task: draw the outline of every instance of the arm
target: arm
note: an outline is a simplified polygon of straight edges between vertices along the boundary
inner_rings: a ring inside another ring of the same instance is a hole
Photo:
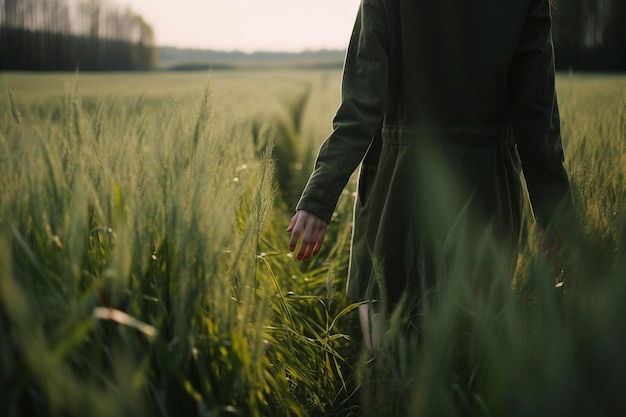
[[[379,0],[363,0],[361,4],[350,42],[344,68],[342,83],[342,102],[333,120],[333,131],[320,148],[316,161],[314,170],[297,205],[297,209],[306,210],[329,222],[339,197],[350,177],[362,160],[383,118],[388,86],[387,31],[384,10]]]
[[[546,228],[561,204],[569,204],[569,180],[563,164],[564,155],[561,141],[559,113],[555,90],[553,45],[551,35],[550,6],[548,0],[531,0],[530,8],[517,49],[510,64],[509,75],[509,103],[511,121],[533,210],[537,221],[542,228]]]
[[[294,251],[298,240],[302,234],[302,240],[297,259],[306,260],[311,253],[317,254],[325,233],[307,233],[307,228],[320,222],[328,224],[341,193],[352,174],[362,160],[374,136],[382,123],[386,103],[388,83],[387,29],[384,8],[380,0],[362,0],[349,45],[344,68],[342,83],[342,102],[333,120],[333,131],[320,148],[313,172],[296,207],[297,211],[287,231],[292,233],[289,250]]]

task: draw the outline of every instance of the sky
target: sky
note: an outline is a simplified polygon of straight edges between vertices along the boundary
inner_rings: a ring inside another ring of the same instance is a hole
[[[114,0],[118,6],[128,6],[143,17],[153,27],[158,45],[206,49],[252,51],[258,50],[271,51],[295,51],[323,49],[346,49],[360,0]]]

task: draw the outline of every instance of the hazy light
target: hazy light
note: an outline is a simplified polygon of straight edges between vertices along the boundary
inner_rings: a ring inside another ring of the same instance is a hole
[[[342,49],[346,47],[359,4],[359,0],[170,0],[117,0],[116,4],[129,6],[153,26],[158,45],[166,46],[248,51],[257,50],[270,50],[293,51],[308,49]]]

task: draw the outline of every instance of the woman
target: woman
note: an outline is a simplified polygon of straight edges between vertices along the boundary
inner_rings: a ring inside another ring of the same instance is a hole
[[[347,291],[356,301],[384,301],[393,304],[403,300],[415,305],[440,278],[442,260],[452,260],[463,247],[460,230],[490,234],[504,249],[511,274],[514,269],[521,224],[523,197],[520,175],[522,170],[537,223],[544,229],[553,218],[557,207],[570,190],[564,165],[555,88],[549,0],[449,0],[444,2],[419,0],[362,0],[348,49],[342,81],[342,101],[333,122],[333,131],[321,147],[313,170],[287,231],[291,233],[289,248],[293,252],[300,243],[296,258],[303,261],[318,253],[339,196],[354,170],[361,163]],[[374,303],[361,305],[361,323],[368,346],[376,345],[379,323],[370,321]]]

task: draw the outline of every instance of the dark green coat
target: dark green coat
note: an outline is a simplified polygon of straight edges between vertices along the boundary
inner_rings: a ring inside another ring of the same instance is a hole
[[[333,122],[334,130],[321,147],[312,174],[296,208],[312,212],[329,223],[339,196],[351,175],[361,163],[351,254],[348,294],[358,300],[378,298],[374,275],[383,276],[391,302],[407,291],[418,298],[425,285],[433,285],[439,260],[450,256],[465,226],[478,233],[488,231],[508,253],[516,254],[522,216],[523,193],[520,174],[522,167],[535,217],[541,226],[548,225],[560,201],[568,194],[569,185],[564,166],[555,88],[549,0],[362,0],[344,66],[341,103]],[[514,266],[515,254],[507,261]]]

